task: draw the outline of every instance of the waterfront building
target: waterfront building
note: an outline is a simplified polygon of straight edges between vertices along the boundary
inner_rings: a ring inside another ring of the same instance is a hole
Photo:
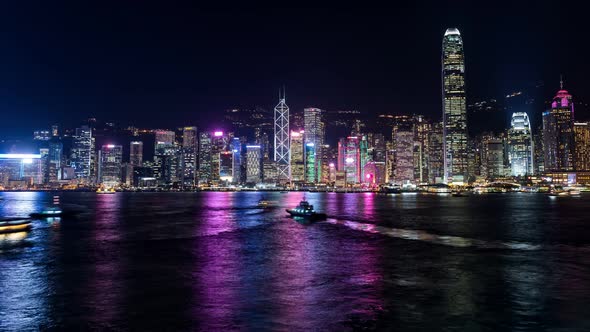
[[[577,171],[590,171],[590,122],[575,122],[573,126],[574,136],[574,169]]]
[[[268,159],[262,161],[262,182],[266,184],[274,185],[274,184],[278,183],[278,179],[279,175],[278,170],[278,166],[277,164],[274,160]]]
[[[198,186],[209,185],[211,184],[212,176],[211,178],[212,170],[212,155],[212,145],[211,134],[207,132],[201,132],[199,136],[198,163]]]
[[[511,127],[508,131],[507,140],[508,138],[508,156],[511,172],[510,176],[519,176],[532,175],[534,171],[533,163],[534,159],[534,152],[530,122],[527,113],[521,112],[516,112],[512,114]]]
[[[136,167],[141,167],[143,163],[143,142],[141,141],[131,141],[130,144],[130,157],[129,162],[131,166]]]
[[[434,184],[444,182],[444,165],[443,126],[442,122],[436,122],[431,125],[431,130],[428,136],[428,156],[427,160],[428,174],[428,182]]]
[[[344,172],[346,184],[348,185],[360,183],[362,174],[361,169],[361,141],[359,137],[355,136],[348,136],[350,137],[340,139],[338,145],[338,170]]]
[[[98,160],[98,179],[99,183],[109,188],[117,186],[121,184],[122,176],[122,145],[117,145],[110,144],[106,145],[103,145],[99,151]]]
[[[417,182],[422,183],[427,183],[429,178],[428,174],[429,140],[429,136],[431,129],[431,123],[425,119],[423,115],[414,115],[414,146],[413,150],[414,160],[414,177]]]
[[[444,171],[445,181],[449,183],[463,183],[466,179],[468,163],[467,158],[467,118],[465,84],[465,71],[463,42],[459,30],[455,28],[446,29],[443,39],[442,52],[443,112],[443,135],[444,157]]]
[[[295,183],[300,183],[305,181],[305,173],[304,150],[304,130],[298,131],[291,131],[290,153],[291,161],[291,181]]]
[[[242,144],[239,138],[235,137],[231,140],[232,163],[232,184],[238,184],[242,183]]]
[[[290,182],[291,176],[290,150],[289,123],[289,108],[285,102],[284,90],[283,95],[279,97],[279,102],[274,109],[274,161],[277,167],[277,182],[284,184]],[[265,180],[266,182],[267,177],[265,175]]]
[[[41,154],[28,154],[12,153],[10,154],[0,154],[0,188],[7,189],[27,189],[43,183],[44,179],[43,172],[43,162]]]
[[[545,171],[566,171],[574,169],[574,162],[573,158],[574,152],[574,140],[573,125],[574,107],[572,97],[567,91],[563,89],[563,84],[561,84],[561,89],[558,91],[551,104],[551,108],[543,113],[543,138],[544,160]]]
[[[314,143],[306,143],[304,147],[305,149],[304,153],[305,173],[305,182],[310,183],[317,183],[317,172],[316,168],[317,164],[316,159],[317,158],[316,149]]]
[[[48,155],[47,162],[49,163],[47,168],[49,173],[46,175],[47,183],[56,182],[61,179],[61,171],[63,160],[63,145],[59,138],[55,137],[49,141],[48,148]]]
[[[190,127],[184,127],[183,130],[182,153],[182,187],[188,189],[192,188],[196,185],[197,163],[198,146],[197,131],[197,127],[192,126]]]
[[[252,184],[257,184],[261,182],[262,178],[261,169],[262,156],[261,145],[246,145],[246,182]]]
[[[228,184],[234,182],[234,178],[233,165],[234,167],[233,158],[234,154],[230,151],[223,151],[218,154],[220,154],[219,161],[220,159],[219,173],[219,177],[220,181],[224,182],[224,184]]]
[[[393,183],[402,185],[405,184],[414,183],[414,133],[411,129],[411,127],[404,127],[397,130],[394,135],[394,145],[395,157],[394,170]]]
[[[70,160],[71,160],[71,167],[73,168],[77,178],[84,182],[92,182],[94,174],[94,139],[91,128],[87,126],[83,126],[79,128],[76,128],[72,144]]]
[[[304,108],[304,144],[313,150],[313,158],[306,158],[306,182],[313,183],[319,182],[322,177],[321,172],[322,148],[324,144],[325,129],[325,125],[323,122],[323,111],[318,108]]]
[[[488,179],[494,179],[506,176],[505,175],[504,168],[504,145],[502,139],[497,138],[493,138],[485,141],[485,147],[486,145],[485,153],[486,175]]]

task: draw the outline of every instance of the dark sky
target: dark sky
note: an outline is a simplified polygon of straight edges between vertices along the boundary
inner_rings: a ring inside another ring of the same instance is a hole
[[[0,113],[0,137],[27,135],[35,128],[44,128],[54,123],[71,127],[90,116],[123,124],[158,127],[192,124],[206,127],[209,116],[228,108],[258,106],[271,108],[276,104],[278,88],[286,84],[288,105],[295,111],[311,105],[327,109],[356,109],[369,114],[386,113],[420,113],[440,118],[440,46],[445,28],[455,26],[460,29],[465,43],[468,90],[469,98],[495,97],[542,79],[549,88],[547,99],[558,88],[559,74],[565,74],[566,86],[575,98],[588,100],[590,69],[588,49],[588,25],[581,8],[559,7],[558,3],[504,4],[493,7],[472,6],[470,1],[437,2],[368,8],[342,7],[240,7],[224,1],[221,8],[202,8],[170,2],[122,1],[89,5],[82,1],[62,5],[49,1],[4,3],[0,9]]]

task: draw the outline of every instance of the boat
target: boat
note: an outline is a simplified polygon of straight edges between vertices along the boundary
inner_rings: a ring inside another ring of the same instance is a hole
[[[9,218],[0,218],[0,233],[7,233],[20,232],[28,230],[31,228],[31,218],[15,217],[11,217]]]
[[[297,217],[304,218],[310,220],[325,220],[327,216],[323,213],[317,213],[314,209],[313,205],[309,204],[306,200],[302,200],[296,208],[290,209],[286,209],[286,212],[290,214],[291,217]]]
[[[98,194],[114,194],[115,192],[114,188],[98,188],[96,192]]]
[[[36,213],[32,213],[31,212],[30,217],[35,218],[44,218],[57,217],[61,217],[65,215],[64,211],[58,206],[51,206],[46,208],[40,212]]]
[[[452,194],[453,197],[466,197],[469,196],[465,193],[461,191],[454,191]]]
[[[273,201],[261,199],[261,200],[258,201],[258,207],[263,208],[269,208],[274,207],[278,204],[277,203],[276,201]]]
[[[397,194],[402,192],[402,188],[398,185],[387,185],[389,186],[384,186],[380,188],[380,192],[382,193],[389,194]]]
[[[566,192],[568,192],[569,196],[576,196],[576,197],[581,195],[581,191],[577,189],[570,189]]]
[[[551,190],[548,195],[554,197],[559,197],[568,196],[571,194],[567,191],[561,190]]]

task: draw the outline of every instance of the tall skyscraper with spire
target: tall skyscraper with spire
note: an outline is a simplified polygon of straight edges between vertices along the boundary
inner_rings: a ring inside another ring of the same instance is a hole
[[[274,109],[274,160],[277,166],[277,182],[283,184],[289,182],[291,177],[290,163],[289,116],[289,108],[286,104],[285,100],[286,100],[284,88],[281,94],[279,91],[279,102]]]
[[[543,113],[543,135],[544,165],[545,171],[564,171],[573,170],[574,166],[574,135],[573,131],[574,111],[573,99],[571,94],[563,88],[563,80],[560,80],[560,89],[551,103],[551,108]]]
[[[468,149],[467,144],[467,118],[465,84],[465,69],[463,43],[459,30],[455,28],[448,28],[444,34],[442,46],[442,76],[443,122],[444,175],[445,181],[449,183],[461,183],[467,181],[467,174],[468,162],[467,153]]]

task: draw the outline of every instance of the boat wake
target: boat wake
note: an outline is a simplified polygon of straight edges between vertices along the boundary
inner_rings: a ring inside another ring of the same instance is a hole
[[[498,241],[491,241],[448,235],[439,235],[420,230],[404,229],[381,226],[372,224],[345,220],[329,219],[325,221],[331,224],[340,225],[356,230],[375,234],[379,234],[395,238],[433,243],[434,244],[463,248],[467,248],[472,247],[482,249],[500,249],[513,250],[534,251],[543,249],[542,245],[524,242],[510,241],[506,242]]]

